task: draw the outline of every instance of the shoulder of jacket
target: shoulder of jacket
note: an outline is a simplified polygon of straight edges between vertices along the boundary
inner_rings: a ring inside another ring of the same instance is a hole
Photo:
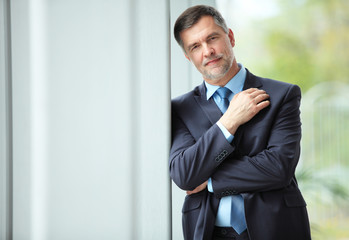
[[[192,90],[188,92],[176,97],[171,100],[172,105],[179,105],[184,103],[188,101],[192,101],[195,96],[199,96],[200,94],[200,88],[199,90],[200,85],[198,86],[197,86]]]

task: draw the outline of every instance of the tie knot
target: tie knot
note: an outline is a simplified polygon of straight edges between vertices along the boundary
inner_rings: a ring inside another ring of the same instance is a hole
[[[231,93],[231,90],[225,87],[221,87],[216,90],[219,96],[223,99],[228,98]]]

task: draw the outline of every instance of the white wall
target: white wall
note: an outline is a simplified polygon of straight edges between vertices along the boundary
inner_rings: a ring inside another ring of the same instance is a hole
[[[181,209],[185,193],[169,182],[168,169],[168,155],[170,140],[170,98],[183,94],[202,82],[201,76],[186,59],[173,37],[173,25],[175,20],[187,7],[198,4],[214,5],[214,0],[168,0],[132,1],[110,0],[61,0],[57,1],[43,0],[0,0],[0,189],[0,239],[9,240],[103,239],[182,239],[181,218]]]
[[[90,239],[170,239],[170,183],[168,173],[170,87],[169,14],[169,2],[161,0],[141,1],[89,0],[62,0],[58,1],[42,0],[1,0],[0,11],[4,11],[6,2],[10,4],[11,11],[6,13],[11,18],[11,25],[1,20],[0,24],[1,52],[0,126],[1,132],[1,169],[1,211],[11,206],[13,213],[13,227],[7,228],[9,216],[2,211],[0,239],[12,239],[5,234],[13,234],[13,239],[37,240]],[[6,56],[2,50],[6,48],[3,40],[11,37],[11,56]],[[13,140],[6,128],[10,123],[13,127]],[[5,75],[2,69],[8,69],[13,76]],[[13,110],[13,121],[9,116],[8,108]],[[5,202],[13,192],[13,202]],[[5,32],[5,26],[10,27],[11,35]],[[12,83],[12,89],[4,83]],[[7,63],[12,64],[12,69],[7,67]],[[13,172],[8,164],[13,163]]]

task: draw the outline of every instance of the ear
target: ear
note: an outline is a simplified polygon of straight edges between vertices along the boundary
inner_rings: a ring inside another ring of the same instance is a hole
[[[228,36],[230,41],[230,42],[233,48],[235,45],[235,41],[234,34],[230,28],[229,30]]]

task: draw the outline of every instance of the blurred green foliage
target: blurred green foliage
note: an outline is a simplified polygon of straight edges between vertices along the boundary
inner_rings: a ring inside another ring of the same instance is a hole
[[[275,79],[279,79],[299,85],[304,92],[318,83],[326,81],[349,82],[349,0],[277,0],[282,13],[272,18],[266,19],[267,23],[263,24],[261,31],[263,31],[264,45],[268,61],[259,62],[256,66],[261,74]]]
[[[238,62],[242,63],[256,75],[300,85],[302,92],[301,114],[302,122],[302,154],[296,173],[299,185],[306,201],[314,240],[333,239],[339,240],[349,239],[349,104],[349,0],[272,0],[277,3],[278,9],[275,14],[264,17],[252,17],[245,22],[245,13],[231,11],[231,15],[236,14],[235,19],[243,19],[243,24],[237,24],[233,21],[228,23],[234,32],[236,41],[235,50]]]
[[[254,22],[253,26],[255,39],[249,40],[250,48],[255,52],[247,53],[251,56],[256,55],[257,57],[248,59],[247,63],[252,66],[253,71],[258,75],[292,83],[300,86],[303,94],[302,107],[303,134],[302,145],[302,158],[297,170],[297,177],[303,194],[306,199],[311,222],[313,239],[349,239],[349,230],[346,226],[349,222],[349,189],[348,185],[349,177],[349,93],[341,90],[348,89],[349,79],[349,0],[275,0],[280,8],[280,14],[263,20]],[[251,46],[252,41],[256,42],[255,46]]]

